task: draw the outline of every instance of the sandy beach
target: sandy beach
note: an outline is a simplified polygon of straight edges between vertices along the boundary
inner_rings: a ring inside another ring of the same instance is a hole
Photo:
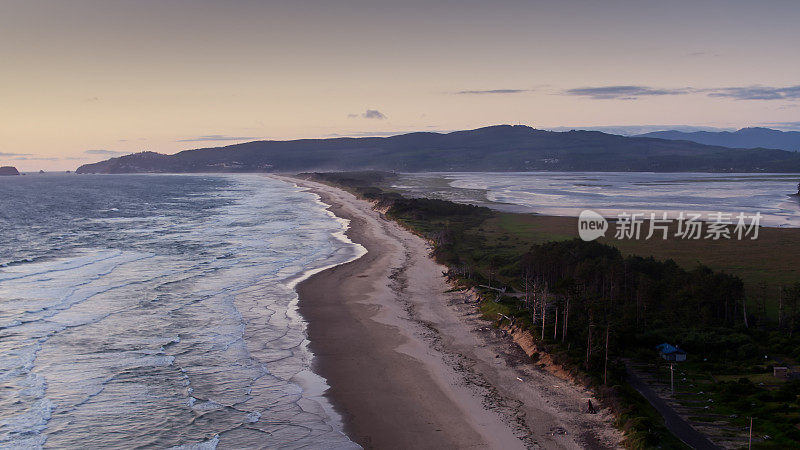
[[[611,425],[612,417],[607,410],[594,415],[584,412],[591,393],[538,368],[513,341],[480,317],[474,304],[467,302],[463,292],[451,292],[442,272],[446,269],[430,259],[428,243],[375,212],[371,205],[347,192],[321,184],[292,178],[282,178],[314,191],[336,216],[351,221],[347,236],[367,249],[367,253],[355,261],[320,272],[298,285],[300,314],[308,321],[308,338],[315,357],[314,371],[325,378],[330,386],[326,395],[344,419],[346,434],[365,448],[617,448],[622,435]]]

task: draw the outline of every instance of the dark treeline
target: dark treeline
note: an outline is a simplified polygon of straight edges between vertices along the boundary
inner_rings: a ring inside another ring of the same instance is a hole
[[[745,341],[755,340],[767,344],[761,336],[769,336],[771,349],[800,357],[797,347],[788,344],[799,325],[800,283],[782,287],[777,312],[778,322],[765,320],[765,295],[749,301],[745,296],[745,285],[739,277],[715,271],[701,264],[688,271],[671,260],[660,261],[650,257],[624,256],[614,247],[576,239],[535,245],[521,257],[518,267],[519,279],[514,285],[535,286],[547,298],[551,308],[559,307],[564,315],[578,310],[584,319],[596,326],[612,326],[616,333],[636,337],[636,345],[640,345],[643,335],[651,345],[655,340],[674,340],[680,337],[688,350],[713,351],[712,359],[727,351],[726,346],[751,348]],[[730,338],[736,333],[749,333],[752,339]],[[715,335],[720,339],[715,350]],[[758,351],[743,352],[754,355]]]
[[[716,273],[702,265],[690,271],[684,270],[671,260],[663,261],[635,256],[623,257],[617,248],[593,242],[586,242],[576,239],[570,241],[552,242],[535,246],[522,257],[520,265],[521,276],[534,279],[539,287],[555,300],[565,303],[567,297],[574,308],[595,319],[614,323],[619,331],[641,332],[652,328],[733,326],[744,321],[742,302],[744,298],[744,285],[738,277],[722,273]]]

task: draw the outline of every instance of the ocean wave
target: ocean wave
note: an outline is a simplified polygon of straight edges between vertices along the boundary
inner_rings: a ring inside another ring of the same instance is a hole
[[[82,441],[97,446],[123,446],[133,441],[156,447],[213,448],[220,442],[236,447],[236,440],[226,441],[226,431],[233,428],[266,440],[264,445],[278,446],[290,436],[295,446],[350,442],[341,433],[341,422],[329,405],[307,412],[299,404],[328,402],[321,394],[308,391],[294,382],[296,375],[310,369],[312,357],[306,346],[305,324],[297,312],[296,283],[318,271],[359,257],[365,251],[345,237],[347,222],[334,218],[314,195],[285,183],[258,176],[184,177],[120,177],[116,183],[129,183],[128,190],[113,192],[147,192],[140,216],[134,220],[84,221],[85,228],[74,229],[61,246],[77,249],[73,252],[2,268],[0,275],[0,322],[13,329],[13,339],[0,341],[0,379],[0,388],[22,400],[20,412],[0,411],[0,420],[11,420],[15,426],[28,425],[25,444],[71,447]],[[118,433],[100,434],[91,431],[123,423],[129,424]],[[118,198],[110,204],[136,204],[133,198]],[[63,226],[53,223],[51,235],[63,235]],[[283,435],[272,429],[278,423],[288,431]],[[98,177],[90,182],[107,182],[116,177]],[[186,199],[187,205],[175,205],[175,198]],[[126,233],[134,222],[137,232]],[[187,445],[174,441],[179,434]],[[93,423],[88,429],[76,423]],[[181,426],[180,434],[168,429]]]

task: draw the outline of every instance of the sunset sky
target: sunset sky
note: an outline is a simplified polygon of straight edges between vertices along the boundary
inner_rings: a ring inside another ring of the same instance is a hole
[[[72,0],[66,1],[0,0],[0,165],[14,165],[24,170],[73,169],[81,164],[141,150],[171,153],[184,149],[223,145],[257,139],[375,135],[422,130],[456,130],[503,123],[521,123],[540,128],[642,125],[683,125],[734,128],[757,125],[800,130],[800,61],[798,57],[800,2],[788,1],[470,1],[344,1]]]

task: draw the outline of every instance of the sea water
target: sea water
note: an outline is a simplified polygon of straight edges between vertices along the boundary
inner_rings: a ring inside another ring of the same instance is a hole
[[[222,448],[355,448],[342,432],[340,419],[322,396],[325,382],[310,371],[312,356],[306,345],[305,324],[296,311],[297,296],[292,287],[308,273],[357,258],[365,250],[344,238],[345,223],[329,214],[315,196],[288,183],[258,175],[32,175],[0,179],[0,447],[55,448],[143,447]]]
[[[661,173],[629,172],[526,172],[522,173],[446,173],[404,174],[396,184],[397,188],[414,195],[431,196],[460,202],[480,204],[499,209],[562,216],[578,216],[582,210],[591,209],[607,217],[614,217],[620,213],[667,213],[670,218],[684,212],[705,215],[718,212],[728,214],[762,215],[761,225],[784,227],[800,227],[800,199],[796,196],[800,174]]]

